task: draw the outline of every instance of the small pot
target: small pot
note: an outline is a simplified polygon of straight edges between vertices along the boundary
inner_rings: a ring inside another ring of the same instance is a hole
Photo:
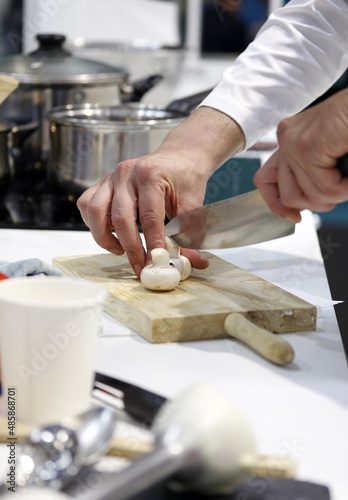
[[[18,87],[3,104],[0,109],[0,119],[21,124],[39,121],[39,126],[36,132],[31,135],[27,142],[22,156],[23,161],[33,165],[36,170],[46,167],[49,150],[49,125],[46,118],[46,114],[52,107],[71,104],[97,103],[112,105],[130,101],[139,101],[144,93],[159,81],[161,77],[157,75],[148,76],[132,85],[128,80],[129,73],[122,67],[115,67],[95,61],[91,61],[73,56],[62,47],[66,37],[62,35],[42,35],[37,36],[40,45],[37,50],[29,54],[20,54],[8,56],[0,59],[0,72],[17,78],[20,83]]]
[[[210,90],[172,102],[168,107],[154,106],[130,103],[131,104],[110,107],[88,104],[81,106],[71,105],[52,109],[48,115],[50,124],[51,150],[51,156],[48,171],[51,184],[69,196],[78,197],[85,190],[93,185],[113,169],[121,161],[146,155],[158,148],[170,130],[182,122],[210,91]]]
[[[145,95],[142,102],[158,105],[162,105],[170,100],[180,80],[182,73],[185,54],[185,49],[180,45],[169,46],[155,40],[145,39],[135,39],[131,41],[110,41],[96,40],[82,41],[78,38],[75,42],[68,45],[70,51],[76,56],[98,61],[115,66],[121,66],[126,68],[132,79],[138,79],[151,70],[152,73],[160,73],[163,77],[162,81],[152,90]]]

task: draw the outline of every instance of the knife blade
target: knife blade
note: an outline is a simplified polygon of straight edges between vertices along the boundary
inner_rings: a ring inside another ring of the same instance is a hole
[[[109,388],[115,389],[121,393],[120,395],[126,412],[136,420],[140,422],[145,426],[150,426],[157,412],[167,400],[166,398],[147,390],[125,381],[97,372],[95,376],[93,387],[114,396],[113,392],[107,390]]]
[[[249,245],[278,238],[289,235],[294,232],[295,225],[286,219],[275,214],[266,204],[258,190],[254,190],[247,193],[197,208],[177,216],[165,225],[165,234],[173,239],[180,247],[196,249],[214,249],[229,248]]]

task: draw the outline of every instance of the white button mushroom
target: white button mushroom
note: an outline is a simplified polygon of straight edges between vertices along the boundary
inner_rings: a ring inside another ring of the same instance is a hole
[[[143,268],[143,269],[140,275],[140,280],[145,287],[151,290],[157,290],[166,291],[174,289],[180,282],[181,276],[177,268],[170,264],[169,253],[166,249],[161,248],[157,248],[151,251],[152,260],[152,264]]]
[[[169,253],[170,261],[178,270],[180,273],[181,278],[180,282],[186,280],[190,275],[192,271],[192,266],[190,260],[186,257],[180,254],[180,248],[172,238],[166,236],[166,248]]]

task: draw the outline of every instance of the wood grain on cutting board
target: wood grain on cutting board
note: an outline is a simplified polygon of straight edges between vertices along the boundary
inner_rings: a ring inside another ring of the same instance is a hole
[[[210,262],[210,266],[204,270],[195,269],[189,279],[183,282],[174,290],[166,292],[156,292],[145,289],[130,267],[127,257],[110,254],[58,257],[53,260],[53,264],[67,276],[76,276],[93,281],[103,286],[109,293],[103,310],[149,341],[155,343],[200,340],[225,337],[224,320],[230,313],[239,312],[245,316],[252,322],[272,332],[279,333],[316,330],[316,307],[270,283],[208,252],[203,252]]]

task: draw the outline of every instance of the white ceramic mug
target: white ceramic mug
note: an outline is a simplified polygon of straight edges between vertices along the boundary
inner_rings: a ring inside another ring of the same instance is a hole
[[[101,309],[107,293],[100,287],[87,281],[71,278],[39,276],[41,277],[12,278],[0,282],[0,344],[3,399],[19,420],[36,424],[55,422],[83,411],[89,406],[89,399],[94,377],[94,366],[98,334],[101,328]]]

